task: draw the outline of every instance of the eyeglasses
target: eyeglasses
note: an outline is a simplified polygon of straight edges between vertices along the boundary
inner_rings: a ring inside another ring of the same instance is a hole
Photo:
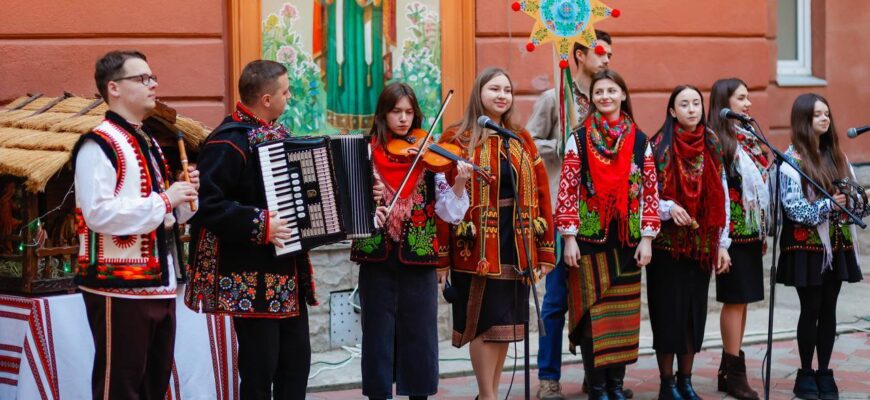
[[[149,74],[140,74],[142,75],[137,75],[113,79],[113,81],[130,80],[138,81],[138,82],[147,87],[157,83],[157,76]]]

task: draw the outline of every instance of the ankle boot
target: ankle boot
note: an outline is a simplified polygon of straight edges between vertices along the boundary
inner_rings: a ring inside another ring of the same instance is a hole
[[[821,370],[821,369],[816,372],[816,381],[819,393],[819,398],[822,400],[839,400],[838,388],[835,382],[832,369]]]
[[[728,394],[740,400],[759,400],[758,394],[750,387],[746,376],[745,359],[742,357],[732,355],[728,353],[724,353],[725,363],[726,366],[725,377]]]
[[[660,377],[661,382],[658,396],[658,400],[684,400],[677,389],[674,377],[670,376],[668,377]]]
[[[801,399],[819,399],[819,389],[816,381],[815,372],[811,369],[804,369],[802,368],[797,370],[793,392],[795,396]]]
[[[628,398],[625,395],[623,387],[625,372],[625,365],[619,365],[621,366],[610,367],[606,369],[605,374],[606,384],[608,395],[611,400],[624,400]]]
[[[717,375],[717,390],[721,392],[727,392],[726,369],[727,371],[725,352],[723,348],[721,356],[720,363]]]
[[[678,373],[677,378],[677,389],[680,394],[684,400],[703,400],[695,391],[692,385],[691,378],[691,374],[685,375]]]
[[[605,376],[605,369],[589,367],[586,370],[586,377],[589,389],[588,399],[593,400],[611,400],[608,395],[607,384]]]

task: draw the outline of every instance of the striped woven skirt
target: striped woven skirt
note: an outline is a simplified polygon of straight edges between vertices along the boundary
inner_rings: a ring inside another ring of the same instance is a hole
[[[588,335],[581,323],[588,313],[591,328],[593,359],[589,365],[596,368],[634,363],[638,357],[639,342],[641,293],[641,272],[633,258],[635,249],[621,246],[616,238],[616,229],[610,229],[610,236],[605,244],[597,245],[586,243],[580,243],[581,257],[578,268],[566,267],[568,274],[570,332],[569,337],[572,346],[578,345],[581,337]]]

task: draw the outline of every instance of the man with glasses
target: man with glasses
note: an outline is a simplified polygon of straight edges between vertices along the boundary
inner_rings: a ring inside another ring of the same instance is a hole
[[[169,185],[169,169],[156,139],[143,129],[143,119],[155,106],[157,82],[143,54],[136,51],[111,51],[96,62],[95,80],[98,91],[110,108],[102,123],[80,138],[73,151],[76,205],[80,246],[78,270],[75,279],[82,292],[95,347],[91,386],[93,399],[155,399],[164,397],[168,387],[174,353],[176,277],[182,273],[179,254],[178,225],[194,216],[189,203],[197,200],[199,173],[192,166],[189,170],[191,182],[176,182]]]

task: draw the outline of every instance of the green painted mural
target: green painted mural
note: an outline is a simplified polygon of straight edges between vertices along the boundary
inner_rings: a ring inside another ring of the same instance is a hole
[[[385,85],[393,81],[404,81],[414,88],[427,119],[431,121],[437,112],[441,102],[441,55],[439,5],[438,0],[334,0],[278,1],[263,0],[263,58],[280,62],[288,67],[292,96],[280,121],[297,134],[335,134],[341,132],[366,130],[370,128],[378,96]]]

